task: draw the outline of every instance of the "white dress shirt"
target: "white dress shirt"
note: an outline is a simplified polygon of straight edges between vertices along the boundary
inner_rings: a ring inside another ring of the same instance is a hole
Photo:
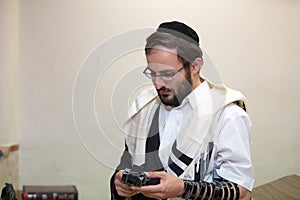
[[[225,108],[220,126],[222,127],[219,136],[217,144],[213,150],[208,170],[210,172],[205,178],[206,181],[212,181],[215,172],[221,177],[241,185],[251,191],[254,183],[254,175],[253,168],[250,156],[251,132],[251,122],[247,113],[240,107],[234,104],[230,104]],[[180,106],[171,109],[165,106],[160,106],[159,120],[160,142],[159,156],[164,166],[168,167],[168,159],[171,153],[172,145],[176,139],[181,126],[187,123],[188,116],[195,107],[196,105],[201,104],[201,96],[205,94],[205,90],[207,87],[207,82],[204,82],[196,88],[185,98]]]

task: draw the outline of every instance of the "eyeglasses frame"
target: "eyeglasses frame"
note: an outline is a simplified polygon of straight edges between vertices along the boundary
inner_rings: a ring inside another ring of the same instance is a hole
[[[167,76],[165,75],[157,75],[155,72],[155,75],[153,75],[150,73],[145,72],[148,70],[152,71],[149,67],[148,69],[148,65],[143,71],[143,74],[148,78],[154,80],[157,78],[159,78],[164,81],[172,81],[177,74],[179,72],[185,68],[184,64],[182,67],[177,70],[173,72],[169,72],[171,73]]]

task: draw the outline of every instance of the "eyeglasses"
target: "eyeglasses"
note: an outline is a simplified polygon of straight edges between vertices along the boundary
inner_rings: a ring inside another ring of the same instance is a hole
[[[160,74],[157,75],[157,73],[151,70],[150,70],[147,66],[143,72],[144,75],[148,78],[154,80],[155,80],[157,76],[159,78],[163,81],[172,81],[176,74],[183,69],[184,69],[184,66],[181,67],[181,68],[176,71],[161,71]]]

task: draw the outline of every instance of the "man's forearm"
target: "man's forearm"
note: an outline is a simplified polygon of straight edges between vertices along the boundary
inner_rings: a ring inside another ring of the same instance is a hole
[[[250,195],[251,193],[246,189],[232,182],[228,181],[223,181],[205,182],[201,181],[199,182],[195,182],[187,180],[183,180],[184,182],[184,189],[180,197],[184,199],[192,199],[199,200],[197,199],[215,200],[219,200],[234,199],[232,200],[242,199],[246,200],[250,199]]]

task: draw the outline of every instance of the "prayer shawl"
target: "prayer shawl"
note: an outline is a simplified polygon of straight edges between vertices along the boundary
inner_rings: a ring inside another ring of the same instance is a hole
[[[203,180],[203,177],[208,173],[207,169],[208,161],[208,154],[212,151],[211,146],[215,147],[217,144],[218,136],[221,129],[222,113],[226,105],[233,103],[246,106],[245,105],[246,98],[239,92],[231,89],[223,85],[214,85],[206,81],[202,83],[206,87],[204,97],[199,105],[189,114],[187,123],[182,126],[176,139],[172,147],[172,151],[168,161],[169,165],[164,167],[167,172],[184,179],[195,180]],[[152,88],[152,91],[151,89],[141,94],[133,103],[129,111],[129,116],[124,126],[126,144],[132,159],[132,164],[140,166],[145,163],[145,145],[149,129],[154,114],[160,102],[157,92]],[[195,174],[199,174],[199,178],[195,178]]]

